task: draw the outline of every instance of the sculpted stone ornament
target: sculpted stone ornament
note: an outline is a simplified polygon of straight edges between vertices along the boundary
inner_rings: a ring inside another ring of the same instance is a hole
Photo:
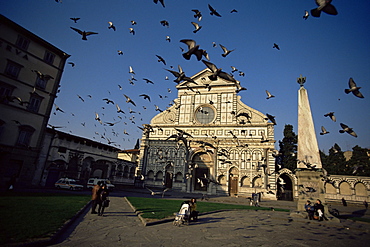
[[[302,77],[302,76],[301,74],[299,78],[297,78],[297,83],[299,83],[301,87],[303,87],[305,82],[306,82],[306,77]]]

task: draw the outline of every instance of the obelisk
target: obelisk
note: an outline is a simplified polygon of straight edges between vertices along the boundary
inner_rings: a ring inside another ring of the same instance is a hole
[[[317,140],[307,90],[303,87],[306,81],[305,77],[300,76],[296,81],[300,84],[300,88],[298,91],[298,137],[297,168],[296,175],[298,179],[298,184],[297,188],[298,196],[298,200],[297,207],[298,211],[304,211],[304,205],[308,199],[313,205],[319,198],[323,204],[325,200],[324,185],[321,175],[322,175],[322,165]]]

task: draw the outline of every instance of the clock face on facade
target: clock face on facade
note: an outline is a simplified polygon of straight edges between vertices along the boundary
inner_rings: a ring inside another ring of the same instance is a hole
[[[212,107],[206,106],[202,106],[198,108],[197,109],[195,113],[195,117],[198,122],[202,124],[206,124],[210,123],[214,120],[215,116],[215,111]]]

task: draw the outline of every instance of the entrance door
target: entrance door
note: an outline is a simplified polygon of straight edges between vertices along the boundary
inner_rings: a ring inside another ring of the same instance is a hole
[[[166,173],[165,180],[165,187],[168,188],[172,188],[173,178],[173,173],[171,173],[167,171]]]
[[[238,193],[238,176],[236,175],[230,174],[229,183],[229,194],[232,195],[237,195]]]
[[[278,179],[277,186],[277,198],[278,200],[282,200],[293,201],[293,186],[291,178],[286,174],[284,173],[283,175],[282,173]]]

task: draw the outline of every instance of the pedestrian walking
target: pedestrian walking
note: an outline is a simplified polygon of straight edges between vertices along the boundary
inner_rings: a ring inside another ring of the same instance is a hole
[[[98,212],[98,216],[103,216],[105,208],[108,207],[110,202],[109,197],[109,191],[106,184],[103,184],[99,193],[100,202],[99,205]]]
[[[347,206],[347,203],[345,199],[344,198],[343,196],[342,199],[341,198],[343,206]]]
[[[96,212],[96,208],[97,206],[100,202],[99,192],[101,189],[101,182],[99,181],[92,189],[92,205],[91,214],[98,214],[98,212]]]
[[[367,211],[368,207],[368,204],[366,200],[365,199],[363,203]]]

